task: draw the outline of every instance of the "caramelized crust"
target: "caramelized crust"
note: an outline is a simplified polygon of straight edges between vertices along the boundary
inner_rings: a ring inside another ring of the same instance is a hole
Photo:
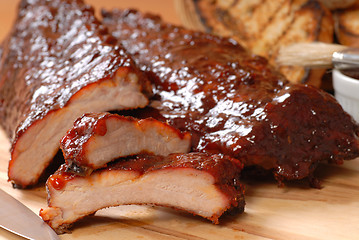
[[[113,33],[133,56],[135,60],[146,73],[154,84],[156,96],[151,106],[158,111],[145,113],[156,118],[164,118],[173,126],[192,133],[193,149],[197,151],[218,152],[243,160],[246,166],[254,165],[273,170],[278,179],[299,179],[310,176],[320,161],[328,161],[340,164],[345,159],[353,159],[359,155],[357,135],[358,127],[330,94],[309,86],[291,84],[280,74],[271,68],[265,59],[249,53],[235,42],[228,39],[188,30],[162,22],[158,16],[143,15],[133,10],[122,11],[115,10],[111,12],[103,12],[104,21]]]
[[[84,177],[66,171],[68,166],[64,165],[48,179],[47,183],[49,208],[41,210],[40,215],[47,223],[59,233],[63,232],[74,222],[103,208],[113,206],[133,204],[146,204],[162,206],[183,210],[208,219],[216,224],[223,213],[233,208],[243,211],[244,205],[243,189],[239,181],[239,174],[243,166],[238,160],[220,155],[212,155],[204,153],[190,153],[186,154],[172,154],[166,157],[160,156],[138,156],[134,158],[122,159],[110,164],[107,168],[94,171],[91,175]]]
[[[114,114],[104,113],[88,113],[77,119],[72,127],[63,138],[60,145],[67,165],[71,167],[76,173],[83,174],[89,174],[92,170],[107,166],[105,165],[116,158],[142,154],[167,155],[171,153],[184,153],[189,152],[191,145],[191,138],[189,133],[182,133],[178,130],[166,124],[151,118],[141,120],[130,117],[126,117]]]
[[[95,18],[93,9],[81,0],[56,0],[52,1],[42,0],[22,0],[20,4],[17,18],[11,33],[2,45],[3,48],[0,61],[0,109],[1,123],[8,135],[12,140],[11,159],[9,167],[9,177],[14,183],[24,187],[36,183],[38,178],[56,153],[58,148],[60,139],[76,118],[88,111],[104,111],[118,109],[127,109],[145,106],[148,102],[146,96],[150,91],[148,82],[141,72],[135,68],[134,63],[119,45],[115,46],[116,40],[108,34],[108,30]],[[26,172],[33,168],[33,172]]]

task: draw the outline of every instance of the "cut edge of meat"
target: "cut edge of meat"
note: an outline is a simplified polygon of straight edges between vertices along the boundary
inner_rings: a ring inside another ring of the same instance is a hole
[[[68,182],[63,190],[55,191],[50,183],[47,185],[51,196],[49,203],[50,208],[42,209],[40,214],[44,221],[59,233],[63,233],[74,222],[103,208],[122,205],[130,205],[134,204],[143,205],[152,205],[168,207],[180,210],[184,210],[195,215],[201,216],[215,223],[218,223],[218,218],[231,207],[229,202],[224,194],[213,184],[214,180],[213,176],[208,173],[192,169],[166,169],[152,172],[141,176],[136,172],[121,170],[102,171],[91,176],[87,179],[80,177],[75,178]],[[61,205],[60,201],[73,201],[69,206]],[[176,184],[171,183],[175,181]]]
[[[43,118],[36,121],[27,129],[21,132],[21,137],[17,134],[12,144],[11,155],[8,172],[9,179],[15,186],[23,188],[36,184],[39,178],[59,149],[60,139],[65,135],[67,130],[71,127],[76,118],[80,117],[84,112],[110,111],[108,110],[129,109],[143,107],[148,104],[148,99],[143,88],[139,83],[140,81],[139,76],[141,76],[127,67],[121,67],[116,72],[112,78],[105,78],[84,87],[72,96],[64,107],[51,111]]]
[[[151,118],[139,119],[106,113],[92,113],[85,114],[80,118],[75,121],[73,128],[69,130],[62,140],[60,146],[63,152],[67,165],[75,167],[75,172],[82,175],[86,175],[90,174],[92,170],[104,167],[110,162],[117,158],[131,156],[141,154],[150,154],[166,156],[172,153],[186,153],[190,151],[191,147],[191,135],[188,133],[183,133],[167,124]]]
[[[108,167],[96,170],[87,176],[81,176],[68,171],[68,166],[64,164],[48,179],[46,184],[48,195],[48,207],[40,210],[40,217],[59,233],[65,233],[71,225],[78,220],[92,214],[103,208],[125,205],[152,205],[172,208],[200,216],[218,224],[221,216],[226,212],[234,209],[239,213],[244,211],[244,189],[240,181],[240,175],[243,165],[240,161],[221,154],[215,154],[192,152],[181,154],[171,154],[167,156],[145,155],[135,157],[121,158],[112,163]]]

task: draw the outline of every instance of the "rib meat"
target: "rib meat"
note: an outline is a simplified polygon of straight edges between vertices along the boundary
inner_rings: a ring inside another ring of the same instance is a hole
[[[147,74],[155,86],[156,96],[151,104],[158,113],[150,112],[144,113],[153,117],[165,119],[172,125],[182,130],[191,132],[193,141],[193,149],[197,151],[218,152],[243,160],[246,166],[254,165],[273,170],[278,180],[310,177],[319,162],[328,161],[340,164],[346,159],[352,159],[359,156],[358,139],[358,127],[331,95],[310,86],[291,84],[270,66],[264,58],[249,53],[233,40],[190,30],[164,23],[159,17],[140,13],[133,10],[115,10],[111,12],[103,12],[104,22],[132,56],[135,61]]]
[[[20,4],[17,18],[14,26],[10,34],[2,45],[2,50],[0,62],[0,109],[1,123],[8,135],[12,139],[11,158],[9,166],[9,179],[18,186],[25,187],[36,183],[44,170],[58,150],[60,139],[72,125],[74,120],[86,112],[136,108],[146,106],[148,102],[147,95],[151,92],[147,78],[135,67],[133,62],[112,36],[108,34],[108,30],[95,18],[93,9],[79,0],[70,1],[66,0],[22,0]]]
[[[117,158],[141,154],[149,154],[166,156],[172,153],[186,153],[190,151],[191,143],[191,138],[189,133],[182,133],[178,130],[166,124],[151,118],[140,120],[129,117],[106,113],[89,113],[76,120],[73,127],[67,133],[62,140],[60,145],[67,165],[77,173],[84,175],[89,174],[92,170],[104,167],[111,161]]]
[[[91,175],[83,177],[66,171],[66,164],[48,179],[47,183],[49,207],[40,211],[41,218],[59,233],[63,232],[74,222],[103,208],[114,206],[134,204],[148,204],[169,207],[190,212],[208,219],[218,224],[218,218],[228,210],[235,207],[243,211],[244,205],[243,189],[239,182],[239,174],[243,165],[237,160],[220,155],[211,155],[203,153],[190,153],[186,154],[172,154],[166,157],[156,156],[140,156],[130,159],[120,159],[106,168],[94,171]]]

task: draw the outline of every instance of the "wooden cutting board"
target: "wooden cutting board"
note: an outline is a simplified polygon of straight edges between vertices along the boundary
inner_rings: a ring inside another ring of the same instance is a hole
[[[142,206],[124,206],[99,211],[95,216],[87,217],[74,226],[72,233],[61,235],[61,239],[89,240],[94,239],[121,239],[125,240],[140,239],[188,239],[192,240],[207,239],[226,239],[230,240],[253,239],[358,239],[359,235],[359,159],[348,161],[343,166],[321,165],[318,174],[323,180],[324,189],[310,189],[305,182],[300,182],[281,188],[277,187],[276,182],[269,180],[260,181],[250,180],[246,181],[246,208],[244,214],[234,214],[223,217],[220,225],[214,225],[203,219],[186,213],[158,207]],[[13,189],[7,181],[7,165],[9,157],[8,149],[10,145],[2,130],[0,130],[0,187],[23,203],[37,214],[41,208],[46,206],[46,193],[44,187],[28,190]],[[22,239],[3,230],[0,230],[0,239]]]
[[[295,183],[280,189],[273,180],[259,181],[251,180],[246,182],[246,208],[244,214],[235,214],[223,217],[220,225],[214,225],[207,221],[186,213],[158,207],[136,206],[127,206],[107,209],[99,211],[95,216],[87,217],[75,225],[71,234],[60,235],[61,239],[75,240],[122,239],[188,239],[192,240],[207,239],[233,240],[248,239],[359,239],[359,159],[346,162],[343,166],[321,165],[317,175],[323,179],[323,189],[310,189],[305,182]],[[7,182],[7,166],[9,158],[9,141],[0,128],[0,187],[7,192],[22,202],[37,214],[41,208],[46,206],[46,192],[44,187],[28,190],[21,190],[13,189],[11,184]],[[136,0],[131,1],[103,0],[87,0],[97,7],[135,7],[144,11],[148,10],[162,15],[167,22],[179,23],[173,7],[172,1],[164,0]],[[15,14],[15,6],[18,1],[0,0],[0,40],[9,32]],[[22,239],[0,228],[0,239]]]

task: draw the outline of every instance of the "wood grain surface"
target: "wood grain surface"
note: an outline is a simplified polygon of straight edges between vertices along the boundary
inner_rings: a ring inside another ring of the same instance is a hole
[[[144,206],[123,206],[99,211],[96,215],[85,218],[75,225],[71,234],[60,235],[61,239],[75,240],[110,239],[186,239],[190,240],[211,239],[227,239],[231,240],[250,239],[359,239],[359,159],[345,162],[342,166],[328,165],[324,164],[319,167],[318,175],[323,181],[323,189],[310,189],[305,182],[292,183],[280,189],[273,180],[249,180],[245,181],[246,189],[246,206],[245,213],[228,215],[222,218],[220,225],[214,225],[202,218],[193,216],[186,213],[158,207]],[[41,208],[46,206],[46,192],[44,186],[29,190],[18,190],[12,188],[11,184],[7,182],[7,166],[9,158],[9,141],[0,128],[0,187],[7,192],[22,202],[37,214]],[[86,1],[94,5],[98,8],[103,7],[109,8],[116,7],[133,7],[161,14],[167,22],[179,23],[172,2],[167,0],[135,1],[112,0],[91,1]],[[0,40],[4,37],[10,29],[14,18],[17,1],[7,0],[0,0]],[[23,239],[0,228],[0,239]]]

